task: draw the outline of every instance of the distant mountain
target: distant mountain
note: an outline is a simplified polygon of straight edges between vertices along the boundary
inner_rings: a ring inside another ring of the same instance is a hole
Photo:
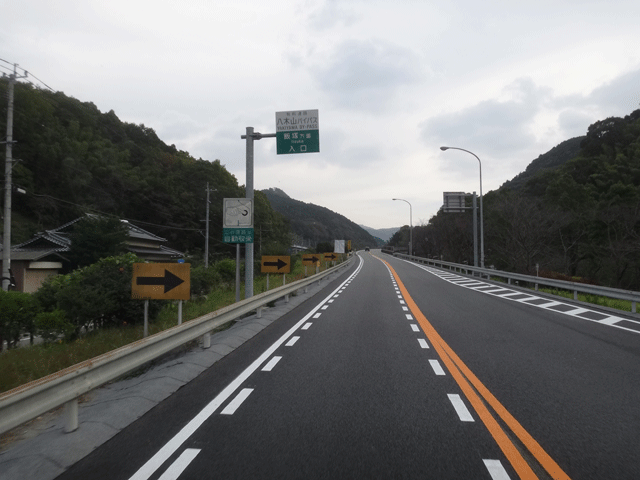
[[[380,229],[376,229],[362,225],[360,225],[363,229],[370,233],[374,237],[379,239],[384,242],[387,242],[401,227],[386,228]]]
[[[292,232],[299,237],[298,242],[313,246],[321,242],[332,242],[337,239],[352,240],[352,249],[360,249],[367,246],[372,247],[379,245],[378,241],[367,231],[342,215],[321,206],[292,199],[283,191],[277,188],[272,188],[262,191],[270,202],[271,207],[289,220]]]

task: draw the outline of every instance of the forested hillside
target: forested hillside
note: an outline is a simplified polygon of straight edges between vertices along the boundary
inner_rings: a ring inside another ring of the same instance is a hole
[[[580,142],[580,147],[574,156],[556,165],[541,168],[525,182],[514,181],[484,196],[485,264],[504,270],[535,274],[537,263],[543,275],[552,275],[627,289],[640,290],[640,109],[623,118],[612,117],[592,124]],[[440,211],[426,226],[415,228],[414,235],[418,255],[441,257],[448,261],[473,263],[472,214],[453,214]],[[408,234],[406,227],[391,239],[391,245],[406,245]]]
[[[274,209],[285,216],[290,221],[292,230],[297,236],[313,245],[322,242],[332,242],[337,239],[352,240],[353,249],[360,249],[366,246],[373,247],[377,245],[376,239],[361,227],[343,216],[324,207],[299,201],[291,198],[282,190],[274,188],[263,191]]]
[[[19,83],[15,87],[13,139],[17,142],[13,149],[13,157],[20,160],[13,168],[13,184],[27,190],[27,195],[13,194],[12,245],[25,241],[38,231],[56,227],[87,212],[112,214],[127,219],[156,234],[168,239],[171,247],[190,253],[203,252],[206,202],[206,185],[215,190],[211,193],[210,230],[210,252],[212,256],[223,255],[235,248],[222,244],[222,204],[225,197],[244,197],[244,189],[217,159],[212,162],[191,157],[188,153],[161,141],[152,128],[120,121],[114,112],[101,113],[94,104],[81,102],[60,92],[37,89],[27,84]],[[257,191],[254,205],[256,232],[262,228],[262,253],[281,253],[289,245],[289,228],[285,219],[271,208],[265,196]],[[0,131],[6,132],[6,100],[2,100],[0,112]],[[0,82],[0,99],[7,99],[7,81],[3,78]]]

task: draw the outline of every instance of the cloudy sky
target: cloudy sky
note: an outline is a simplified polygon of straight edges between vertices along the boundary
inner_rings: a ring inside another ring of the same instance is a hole
[[[437,1],[391,0],[212,0],[109,0],[0,0],[0,59],[18,64],[54,90],[96,105],[103,113],[113,109],[121,120],[153,128],[162,140],[201,159],[220,160],[242,185],[245,181],[245,143],[240,137],[249,125],[261,133],[275,133],[275,111],[319,109],[320,153],[277,155],[275,139],[263,139],[255,144],[255,189],[278,187],[296,199],[324,206],[375,229],[409,224],[409,205],[391,198],[403,198],[412,204],[413,224],[426,223],[441,205],[443,191],[479,191],[479,164],[474,157],[462,151],[440,151],[441,144],[472,150],[482,161],[483,190],[486,194],[525,169],[530,162],[565,139],[583,135],[592,122],[611,116],[625,116],[640,106],[640,3],[636,0]]]

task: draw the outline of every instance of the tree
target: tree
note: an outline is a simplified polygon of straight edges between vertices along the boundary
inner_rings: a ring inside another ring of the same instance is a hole
[[[26,293],[11,291],[6,292],[0,290],[0,351],[2,351],[3,340],[7,341],[8,347],[16,346],[22,333],[29,333],[33,344],[33,336],[35,332],[35,326],[34,322],[38,307],[32,296]]]
[[[118,255],[125,252],[125,242],[128,237],[128,229],[125,223],[114,217],[109,217],[87,216],[75,224],[73,232],[71,236],[71,245],[69,254],[69,258],[75,265],[80,267],[89,265],[98,261],[99,259]]]
[[[33,294],[44,311],[52,311],[59,309],[65,312],[66,318],[74,325],[76,335],[91,328],[97,328],[120,325],[124,323],[134,324],[144,320],[144,307],[143,302],[131,299],[131,280],[133,273],[133,264],[142,261],[133,254],[129,253],[116,257],[104,258],[94,264],[74,271],[66,275],[60,275],[49,279]],[[163,301],[149,301],[149,315],[152,319],[160,310]]]

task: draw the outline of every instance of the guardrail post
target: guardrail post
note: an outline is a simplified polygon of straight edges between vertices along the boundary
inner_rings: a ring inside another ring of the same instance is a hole
[[[64,406],[65,426],[65,433],[70,433],[78,429],[78,398],[73,399],[73,400],[66,402]]]
[[[573,295],[573,299],[577,301],[578,299],[578,291],[576,290],[574,290]]]
[[[210,348],[211,344],[211,333],[209,332],[203,335],[203,348],[207,349]]]
[[[632,313],[636,313],[636,303],[637,303],[636,301],[632,301]]]
[[[289,294],[286,294],[284,298],[285,299],[285,303],[289,303]],[[283,284],[281,285],[285,286],[286,284],[286,274],[283,274]]]
[[[262,311],[263,307],[258,307],[256,312],[257,314],[257,318],[262,318]]]

